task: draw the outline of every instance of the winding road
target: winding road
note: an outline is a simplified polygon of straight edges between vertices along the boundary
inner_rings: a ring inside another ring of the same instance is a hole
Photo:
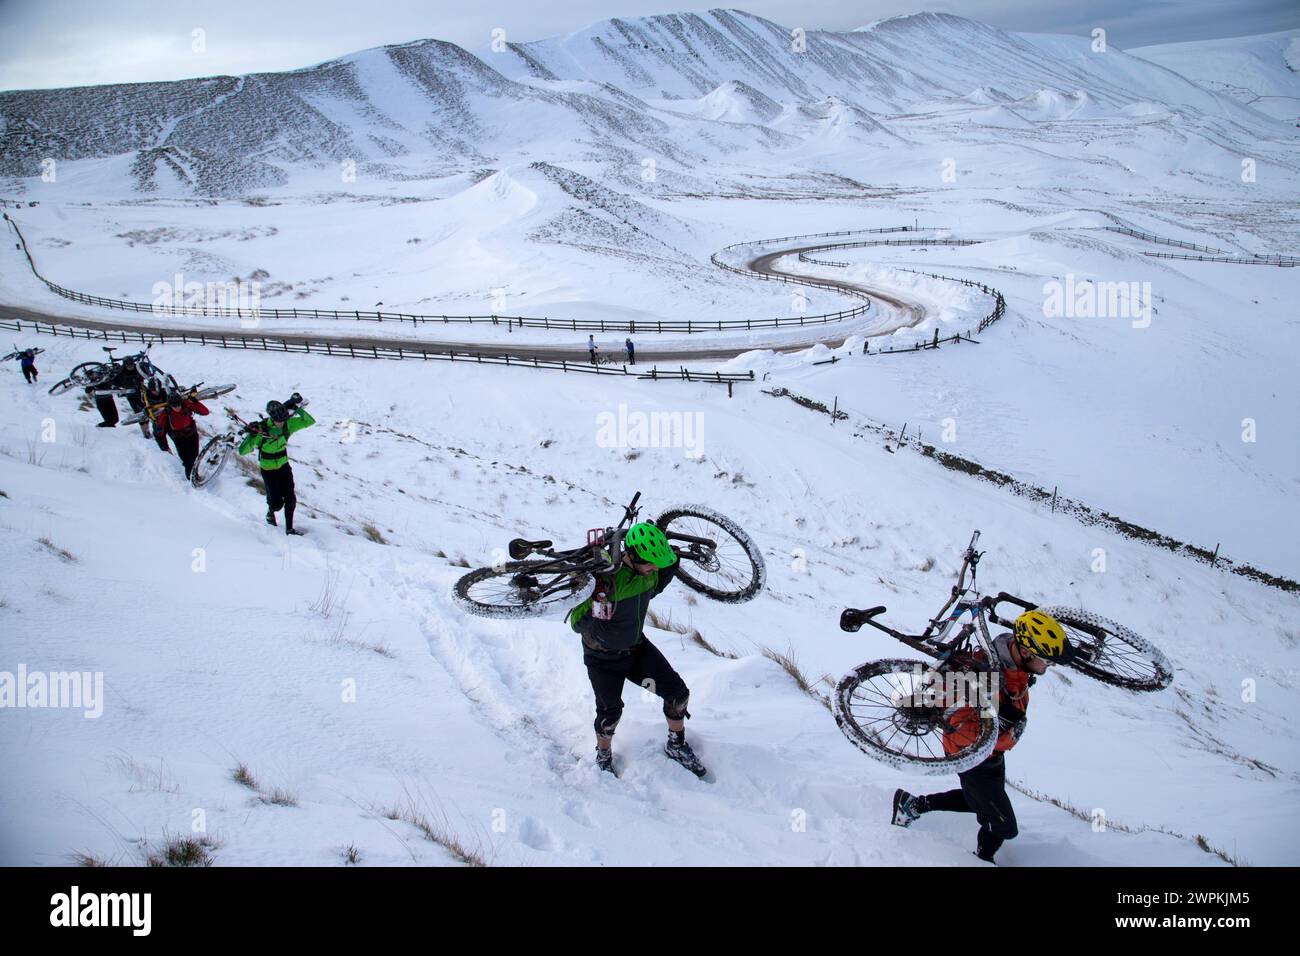
[[[499,341],[451,341],[427,338],[324,334],[313,332],[279,332],[259,327],[252,336],[294,344],[327,342],[339,348],[399,347],[436,353],[468,354],[476,352],[519,359],[584,362],[588,360],[586,348],[537,344],[510,345]],[[743,344],[724,346],[703,344],[700,348],[637,346],[637,359],[644,363],[676,364],[686,360],[724,361],[759,348],[791,353],[822,342],[833,349],[843,344],[847,335],[835,333],[833,325],[809,325],[804,336],[792,337],[788,334],[770,341],[751,337]],[[156,323],[140,324],[113,318],[93,319],[44,311],[28,307],[0,304],[0,317],[60,325],[96,331],[190,335],[205,332],[221,335],[222,330]],[[845,290],[848,294],[868,297],[875,303],[885,303],[898,310],[899,320],[886,331],[917,325],[927,316],[924,306],[878,288],[818,275],[816,282]],[[778,264],[784,257],[834,248],[835,242],[779,249],[754,257],[745,268],[774,278],[807,279],[811,277],[781,269]],[[239,335],[239,329],[230,329],[226,334]],[[648,333],[636,336],[644,341]]]

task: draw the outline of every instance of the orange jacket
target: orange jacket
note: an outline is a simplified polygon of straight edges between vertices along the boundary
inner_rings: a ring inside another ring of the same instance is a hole
[[[1009,668],[998,672],[998,716],[1012,726],[1025,717],[1029,700],[1030,673],[1016,668]],[[979,713],[975,707],[961,707],[949,717],[949,728],[944,732],[943,745],[946,754],[953,754],[973,744],[979,736]],[[995,752],[1009,751],[1017,743],[1019,735],[1009,728],[1000,734],[994,748]],[[982,660],[984,656],[980,651],[975,657]]]

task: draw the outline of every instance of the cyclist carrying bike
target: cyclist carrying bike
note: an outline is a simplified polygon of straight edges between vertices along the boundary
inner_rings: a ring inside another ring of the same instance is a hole
[[[38,350],[34,348],[29,348],[15,353],[14,358],[20,362],[21,370],[25,380],[29,384],[37,383],[38,378],[38,371],[35,365],[35,357]]]
[[[209,409],[196,399],[182,394],[178,389],[171,389],[167,394],[167,403],[154,421],[155,436],[160,446],[166,450],[166,443],[169,436],[182,463],[186,479],[190,480],[199,449],[199,432],[193,415],[206,416],[210,414]]]
[[[293,528],[293,517],[296,506],[296,498],[293,474],[288,458],[287,445],[290,435],[315,423],[315,419],[303,408],[298,406],[302,398],[296,391],[286,404],[273,400],[267,403],[266,410],[269,421],[259,421],[245,426],[246,435],[237,450],[241,456],[257,450],[268,506],[266,521],[269,525],[276,526],[275,512],[284,509],[286,535],[300,535],[304,532]]]
[[[166,435],[159,427],[158,420],[168,405],[169,390],[165,386],[160,377],[155,375],[145,380],[142,386],[142,396],[147,417],[153,428],[153,436],[160,449],[165,453],[171,453]]]
[[[999,736],[992,754],[978,766],[959,774],[960,789],[919,796],[900,789],[894,794],[892,823],[906,828],[923,814],[932,811],[975,812],[979,826],[975,856],[990,863],[1003,843],[1018,835],[1017,821],[1005,787],[1005,753],[1014,747],[1022,735],[1027,721],[1028,689],[1051,663],[1067,663],[1077,653],[1059,623],[1041,610],[1029,610],[1015,620],[1014,632],[1001,635],[992,642],[998,658],[998,708]],[[949,728],[943,736],[944,751],[952,754],[974,743],[978,722],[971,719],[974,708],[960,708],[949,716]]]
[[[93,398],[103,420],[96,427],[115,428],[120,419],[119,413],[113,390],[120,390],[126,394],[128,403],[134,412],[143,410],[143,402],[139,395],[143,380],[143,376],[139,370],[133,357],[129,356],[122,359],[120,363],[114,362],[112,370],[107,380],[86,389],[87,395]],[[141,422],[142,431],[147,430],[147,423]]]
[[[596,763],[603,770],[613,773],[612,738],[623,712],[623,683],[628,680],[661,697],[669,731],[664,753],[700,777],[707,772],[685,739],[684,720],[689,717],[687,685],[642,631],[651,600],[666,588],[676,575],[678,559],[662,530],[653,523],[643,522],[632,525],[626,533],[621,561],[613,574],[597,577],[592,596],[571,610],[568,616],[572,629],[582,637],[584,660],[595,697]]]

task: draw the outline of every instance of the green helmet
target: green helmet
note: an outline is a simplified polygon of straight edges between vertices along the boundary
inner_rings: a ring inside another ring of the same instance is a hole
[[[625,537],[625,546],[643,561],[652,563],[658,568],[662,569],[670,567],[678,560],[662,530],[653,523],[642,522],[630,526]]]

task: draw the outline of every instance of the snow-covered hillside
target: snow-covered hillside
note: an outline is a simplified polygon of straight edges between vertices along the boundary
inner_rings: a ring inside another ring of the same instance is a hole
[[[1297,595],[1093,526],[882,442],[879,424],[1130,522],[1288,579],[1300,578],[1300,502],[1299,268],[1182,258],[1300,255],[1300,136],[1283,104],[1295,92],[1293,34],[1094,53],[1087,38],[1017,34],[944,13],[894,17],[848,32],[806,31],[731,9],[604,21],[572,35],[472,52],[435,38],[372,49],[287,73],[0,94],[0,195],[44,276],[78,292],[148,303],[190,283],[244,283],[264,308],[342,310],[336,317],[190,318],[108,310],[59,298],[31,274],[10,228],[0,258],[0,321],[19,309],[55,320],[239,334],[322,335],[453,349],[584,355],[587,329],[362,321],[347,310],[609,321],[596,344],[613,353],[633,321],[639,363],[755,373],[738,389],[434,362],[383,362],[157,345],[155,359],[183,381],[239,382],[228,402],[247,414],[297,388],[320,422],[292,441],[307,538],[289,541],[261,523],[262,500],[237,469],[200,493],[135,429],[94,429],[95,413],[44,390],[101,344],[22,332],[14,345],[43,347],[41,388],[25,386],[13,362],[0,369],[0,669],[102,671],[104,716],[54,710],[0,710],[0,755],[20,770],[0,782],[0,863],[63,863],[73,851],[129,863],[204,810],[219,864],[334,863],[351,844],[367,863],[456,862],[417,822],[499,864],[970,864],[971,821],[929,819],[909,833],[887,825],[893,788],[932,785],[871,762],[842,738],[823,702],[802,692],[772,657],[790,653],[820,692],[855,664],[907,649],[835,627],[841,607],[887,604],[891,620],[919,628],[945,599],[970,531],[983,530],[987,588],[1099,611],[1153,640],[1177,667],[1170,690],[1141,697],[1054,672],[1035,689],[1028,734],[1008,763],[1023,834],[999,858],[1007,864],[1284,864],[1300,859],[1295,801],[1300,620]],[[624,779],[603,778],[591,764],[591,695],[576,639],[560,620],[501,623],[468,617],[450,599],[465,568],[491,564],[514,535],[577,543],[639,489],[648,513],[693,500],[735,517],[767,555],[769,591],[735,608],[670,588],[652,634],[693,687],[690,734],[716,779],[702,784],[661,758],[659,707],[632,693],[617,743]],[[622,409],[700,416],[705,454],[602,443],[596,417]],[[881,351],[977,328],[995,294],[952,279],[985,284],[1005,297],[1006,315],[968,342],[896,355]],[[1077,308],[1073,290],[1133,290],[1136,313]],[[784,327],[651,332],[655,321],[731,322],[781,318]],[[764,258],[774,272],[841,285],[800,287],[737,273]],[[851,321],[801,327],[798,319],[862,304]],[[783,389],[850,414],[836,422],[777,393]],[[243,763],[257,786],[231,779]]]
[[[1010,778],[1042,799],[1014,792],[1023,834],[1002,852],[1004,864],[1220,863],[1192,842],[1199,836],[1238,860],[1261,865],[1295,861],[1297,629],[1293,597],[1053,514],[914,455],[886,453],[880,440],[752,387],[730,399],[715,387],[557,379],[538,373],[262,355],[158,346],[156,360],[182,377],[240,383],[230,403],[243,410],[295,388],[310,398],[319,424],[294,436],[304,539],[292,541],[261,523],[262,500],[235,469],[201,493],[183,484],[176,465],[132,429],[98,430],[73,398],[9,383],[0,432],[0,534],[7,572],[2,592],[6,659],[35,669],[103,671],[104,715],[32,709],[4,713],[6,773],[0,789],[6,863],[63,863],[74,850],[125,863],[203,810],[219,864],[341,862],[341,847],[356,845],[365,863],[453,862],[390,810],[415,809],[493,863],[719,863],[970,864],[970,820],[933,820],[909,833],[888,826],[888,800],[895,786],[934,786],[869,761],[843,739],[823,704],[803,694],[761,648],[792,655],[813,681],[900,649],[886,638],[842,634],[835,624],[841,606],[886,603],[894,620],[917,625],[942,602],[971,529],[984,531],[986,585],[1104,612],[1156,641],[1177,665],[1174,687],[1158,695],[1136,695],[1053,673],[1035,690],[1028,733],[1010,757]],[[730,514],[758,540],[769,566],[769,591],[746,606],[721,606],[675,586],[657,603],[664,620],[698,630],[725,658],[672,631],[651,631],[693,689],[689,732],[717,780],[700,783],[659,755],[660,710],[632,690],[617,742],[624,778],[603,777],[590,761],[590,696],[577,639],[561,621],[493,622],[465,616],[450,598],[461,564],[487,564],[515,534],[576,542],[639,489],[649,514],[690,499]],[[625,403],[631,411],[683,411],[702,416],[703,456],[693,461],[679,448],[600,448],[596,417]],[[850,364],[792,369],[786,381],[809,393],[839,392],[862,371]],[[45,365],[55,369],[92,356],[95,345],[46,339]],[[1050,797],[1136,830],[1097,830],[1047,801]],[[243,762],[263,792],[230,779]],[[1245,679],[1257,682],[1257,701],[1241,702]],[[1096,547],[1107,551],[1106,572],[1092,572]],[[279,787],[295,805],[267,802]]]
[[[1158,45],[1131,49],[1131,54],[1169,68],[1212,90],[1225,94],[1262,113],[1290,123],[1300,122],[1300,30],[1289,30],[1265,35]]]

